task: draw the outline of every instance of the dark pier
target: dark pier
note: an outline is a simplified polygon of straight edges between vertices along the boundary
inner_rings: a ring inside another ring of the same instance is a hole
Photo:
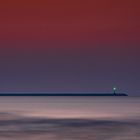
[[[114,93],[116,94],[112,93],[88,93],[84,92],[86,93],[0,93],[0,96],[129,96],[127,94],[123,93]]]

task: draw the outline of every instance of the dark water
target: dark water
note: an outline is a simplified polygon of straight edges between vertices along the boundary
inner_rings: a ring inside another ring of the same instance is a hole
[[[140,140],[140,97],[0,97],[0,140],[61,140]]]

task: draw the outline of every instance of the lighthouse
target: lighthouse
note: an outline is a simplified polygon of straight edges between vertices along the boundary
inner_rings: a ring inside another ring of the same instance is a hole
[[[116,95],[116,92],[117,88],[115,87],[113,87],[113,94]]]

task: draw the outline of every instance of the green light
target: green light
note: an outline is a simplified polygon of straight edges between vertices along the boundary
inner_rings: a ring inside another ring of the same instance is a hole
[[[113,90],[116,90],[118,88],[114,87],[113,86]]]
[[[115,87],[113,87],[113,93],[116,94],[116,92],[117,88]]]

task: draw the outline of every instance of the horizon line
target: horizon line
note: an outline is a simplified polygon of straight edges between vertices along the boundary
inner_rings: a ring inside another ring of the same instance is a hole
[[[33,92],[28,93],[30,92],[22,93],[24,92],[20,93],[15,93],[11,92],[7,93],[6,92],[4,93],[0,93],[0,96],[128,96],[127,94],[123,93],[111,93],[113,92],[109,93],[111,92],[106,93],[108,92],[104,93],[106,92],[102,93],[101,92],[99,93],[95,93],[91,92],[85,93],[87,92],[79,92],[75,93],[77,92],[70,93],[72,92],[66,92],[68,93],[64,92],[63,93],[61,92],[62,93],[56,92],[51,93],[53,92],[44,93],[46,92],[42,93],[37,92],[39,93],[35,92],[37,93]]]

